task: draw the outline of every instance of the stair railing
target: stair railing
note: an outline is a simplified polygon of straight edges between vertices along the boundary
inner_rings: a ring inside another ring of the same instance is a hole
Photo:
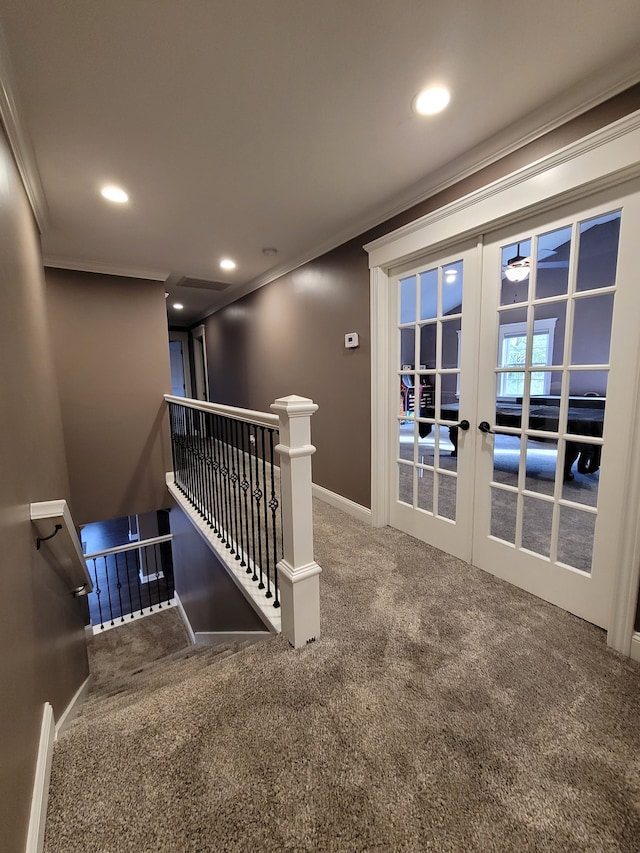
[[[226,566],[230,559],[256,587],[258,607],[280,610],[282,633],[297,648],[319,637],[319,567],[313,557],[311,455],[316,451],[310,441],[310,417],[318,408],[310,399],[294,396],[279,398],[271,407],[272,413],[260,412],[190,399],[164,395],[169,407],[174,471],[168,476],[169,489],[177,498],[185,500],[208,530],[214,551],[223,548]]]
[[[91,621],[95,633],[175,605],[173,569],[171,546],[172,535],[168,534],[86,554],[84,558],[89,574],[93,581],[93,589],[87,598]]]

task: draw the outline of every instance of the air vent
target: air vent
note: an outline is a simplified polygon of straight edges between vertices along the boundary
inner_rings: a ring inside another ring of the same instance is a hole
[[[218,292],[224,290],[230,286],[230,283],[224,282],[204,280],[195,278],[184,277],[176,284],[179,287],[191,288]]]

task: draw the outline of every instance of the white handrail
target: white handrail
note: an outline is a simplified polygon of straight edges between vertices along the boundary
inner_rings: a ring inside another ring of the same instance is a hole
[[[74,594],[79,595],[90,593],[93,589],[93,584],[87,569],[80,542],[66,500],[30,503],[30,514],[31,520],[38,533],[36,548],[55,558],[57,564],[63,568],[69,579]]]
[[[204,401],[200,401],[190,398],[186,398],[165,394],[164,397],[165,401],[182,405],[189,408],[217,414],[237,420],[277,429],[279,426],[279,420],[278,416],[273,414]]]
[[[124,545],[98,551],[84,555],[84,559],[87,560],[103,556],[134,550],[159,543],[171,541],[174,538],[172,534],[164,535],[143,540],[139,540]]]

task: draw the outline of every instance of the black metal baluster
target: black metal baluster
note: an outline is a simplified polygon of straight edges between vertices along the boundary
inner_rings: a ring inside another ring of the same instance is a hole
[[[160,571],[160,568],[158,564],[158,553],[159,543],[156,543],[152,546],[147,546],[147,551],[152,547],[154,562],[154,568],[158,610],[162,608],[162,600],[159,575]]]
[[[113,616],[113,611],[109,578],[108,562],[107,555],[102,558],[104,559],[105,575],[107,591],[108,595],[109,607],[109,614],[112,627],[114,625]]]
[[[268,517],[268,510],[267,493],[268,483],[266,469],[267,462],[266,457],[266,441],[265,443],[267,429],[263,426],[261,435],[262,443],[262,468],[265,500],[263,504],[265,535],[265,571],[267,580],[266,589],[267,587],[266,598],[272,598],[271,587],[271,561],[270,540]]]
[[[207,512],[208,524],[211,529],[215,529],[215,508],[213,486],[212,440],[212,415],[208,411],[205,415],[205,470],[207,505]]]
[[[100,628],[104,630],[104,623],[102,615],[101,596],[101,590],[98,578],[96,563],[96,558],[93,558],[93,563],[95,586],[95,590],[98,608],[100,624]]]
[[[264,481],[260,482],[260,474],[258,450],[259,450],[259,443],[256,434],[256,481],[257,485],[254,494],[256,498],[257,535],[258,547],[259,577],[258,589],[265,589],[263,574],[262,535],[262,526],[261,501],[264,495]],[[260,430],[260,434],[262,437],[263,428],[262,426],[255,428]]]
[[[207,480],[206,457],[206,413],[200,410],[199,415],[200,439],[199,463],[200,483],[200,497],[202,509],[202,514],[208,525],[210,521],[207,494],[208,485]]]
[[[166,587],[167,601],[167,605],[169,605],[173,596],[173,584],[172,544],[170,540],[161,544],[161,561]]]
[[[234,515],[234,538],[236,550],[235,560],[241,561],[242,539],[241,514],[239,503],[238,487],[239,479],[238,432],[238,422],[232,419],[229,424],[230,428],[232,465],[233,467],[232,475],[233,493]]]
[[[249,452],[249,425],[245,422],[241,422],[240,428],[242,439],[242,478],[240,486],[243,493],[244,503],[244,533],[243,550],[241,566],[246,568],[249,549],[249,531],[248,526],[249,522],[248,503],[247,492],[249,488],[249,484],[246,473],[246,468],[247,456]],[[247,569],[248,573],[251,570]]]
[[[223,446],[223,455],[224,461],[223,474],[225,482],[225,520],[226,548],[234,555],[233,540],[232,517],[229,454],[228,431],[228,420],[225,416],[222,420]]]
[[[196,508],[201,518],[205,517],[202,492],[203,488],[202,463],[203,454],[202,451],[202,412],[199,410],[194,410],[195,414],[195,480]]]
[[[214,471],[215,483],[216,505],[216,514],[217,534],[219,539],[223,540],[223,507],[224,505],[222,483],[222,460],[220,444],[220,418],[216,414],[214,417]]]
[[[274,600],[273,607],[280,607],[278,589],[278,571],[277,566],[278,562],[277,549],[277,535],[276,514],[279,504],[276,494],[275,486],[274,457],[274,431],[270,429],[269,434],[270,445],[271,475],[271,496],[269,504],[272,514],[273,550],[273,558],[274,574],[273,578],[274,592]]]
[[[247,573],[253,571],[252,580],[257,582],[258,578],[256,571],[257,561],[256,536],[255,511],[255,493],[257,486],[254,487],[254,462],[257,444],[256,435],[256,426],[251,424],[252,433],[250,433],[250,450],[253,443],[253,450],[249,457],[250,488],[251,496],[251,564],[247,569]],[[254,439],[251,443],[251,437]]]
[[[129,604],[129,610],[132,620],[134,617],[134,608],[132,596],[131,591],[130,576],[129,567],[127,556],[128,552],[124,552],[125,562],[125,570],[126,574],[127,588]]]
[[[121,622],[124,622],[123,609],[121,590],[122,586],[119,572],[118,553],[114,555],[115,559],[116,581],[116,586],[118,594],[119,609],[120,613]]]

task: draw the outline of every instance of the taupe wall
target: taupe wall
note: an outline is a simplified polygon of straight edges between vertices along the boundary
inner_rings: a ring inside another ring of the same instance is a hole
[[[59,386],[71,492],[75,518],[81,524],[160,509],[168,504],[164,473],[172,469],[168,424],[163,396],[171,387],[164,287],[161,283],[80,272],[48,269],[46,277],[55,362]]]
[[[312,420],[312,435],[318,451],[313,459],[314,482],[366,506],[370,506],[370,397],[369,276],[367,256],[362,245],[428,213],[550,153],[640,107],[639,85],[383,224],[209,317],[206,321],[208,363],[212,400],[264,410],[276,395],[297,393],[312,397],[321,407]],[[362,345],[356,351],[343,350],[344,333],[357,330]]]
[[[61,419],[46,314],[46,299],[38,236],[18,175],[0,128],[0,298],[2,325],[0,348],[0,560],[0,848],[11,852],[24,850],[44,701],[51,702],[57,719],[88,675],[82,600],[75,599],[48,561],[35,550],[35,534],[29,519],[29,503],[69,497]]]
[[[285,276],[206,320],[206,334],[211,400],[264,410],[279,396],[294,394],[310,397],[320,406],[312,419],[312,441],[318,449],[312,460],[314,482],[367,507],[370,503],[370,368],[369,285],[367,257],[359,242],[347,244]],[[359,349],[344,349],[344,334],[357,331],[360,339]]]
[[[170,525],[173,536],[172,549],[176,590],[194,632],[263,631],[267,629],[201,537],[183,511],[177,506],[170,511]]]

